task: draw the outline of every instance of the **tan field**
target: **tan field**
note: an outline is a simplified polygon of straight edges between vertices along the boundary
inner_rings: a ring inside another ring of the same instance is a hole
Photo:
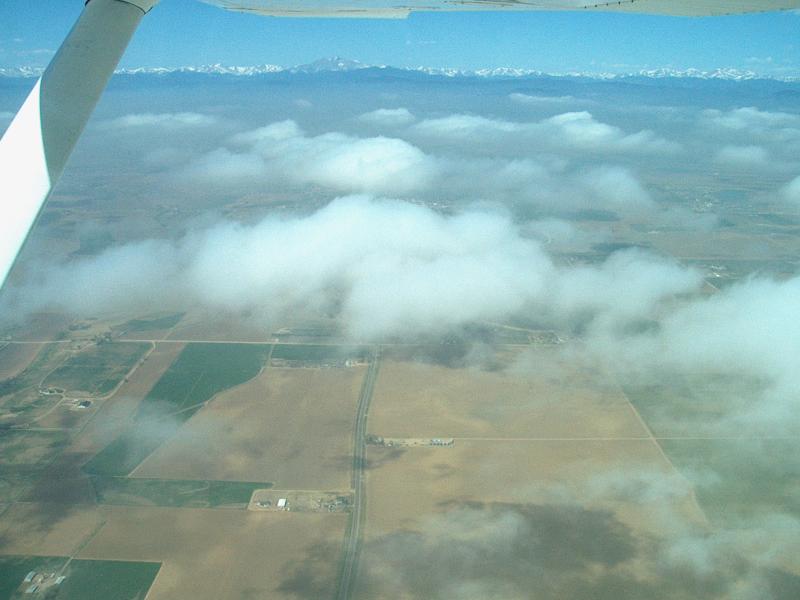
[[[341,539],[347,515],[272,513],[247,511],[149,508],[109,508],[106,527],[79,553],[81,558],[163,561],[162,568],[148,595],[148,600],[186,598],[214,600],[252,598],[281,600],[297,597],[296,592],[304,586],[312,590],[318,585],[325,593],[334,587]]]
[[[469,571],[461,573],[445,556],[483,556],[474,568],[496,573],[533,551],[531,562],[514,567],[510,576],[522,587],[537,585],[537,569],[548,562],[548,552],[580,556],[585,552],[596,557],[563,575],[557,570],[571,561],[561,556],[548,575],[550,583],[569,597],[586,597],[569,586],[598,577],[622,581],[647,581],[658,586],[658,557],[665,542],[681,531],[709,532],[709,525],[687,481],[673,467],[621,391],[613,385],[591,383],[590,374],[553,369],[548,376],[491,373],[411,363],[386,361],[382,364],[369,417],[369,431],[376,435],[419,437],[455,437],[453,447],[368,447],[365,545],[356,594],[358,599],[422,598],[439,594],[438,573],[448,581],[475,576]],[[620,557],[603,564],[604,555]],[[490,591],[478,590],[473,597],[482,597]],[[497,536],[508,545],[493,545]],[[616,598],[628,597],[617,589]]]
[[[454,369],[428,364],[386,360],[382,364],[369,417],[369,433],[386,437],[496,437],[509,438],[640,437],[646,434],[626,398],[616,386],[597,386],[577,369],[548,378],[472,369]]]
[[[753,250],[752,235],[745,233],[726,231],[715,232],[701,238],[688,232],[672,232],[662,233],[647,237],[659,251],[678,258],[711,259],[717,258],[728,259],[740,259],[749,260],[755,258]],[[759,239],[758,257],[768,258],[796,254],[796,243],[787,244],[780,238],[771,238],[766,236]]]
[[[4,347],[0,341],[0,381],[14,377],[24,370],[31,362],[38,353],[42,346],[39,344],[9,344]]]
[[[17,503],[10,506],[0,517],[0,537],[4,541],[0,547],[0,553],[12,555],[45,555],[68,556],[73,555],[103,524],[106,518],[102,509],[92,505],[70,505],[59,503]]]
[[[461,581],[489,577],[489,587],[470,597],[485,598],[498,589],[493,583],[496,572],[507,576],[519,589],[548,584],[550,592],[542,598],[639,598],[643,580],[654,586],[670,585],[670,580],[659,580],[659,554],[675,533],[689,531],[701,536],[710,530],[692,495],[652,441],[573,441],[497,442],[457,441],[453,448],[369,449],[367,523],[355,597],[361,600],[443,597],[442,590]],[[606,587],[591,597],[581,584],[600,580],[627,582],[610,593]],[[508,594],[515,599],[529,596]]]
[[[232,316],[225,318],[217,314],[209,315],[201,310],[189,311],[171,331],[165,333],[167,339],[202,341],[225,341],[256,342],[263,343],[270,340],[271,327],[267,324],[243,320],[241,316]],[[147,338],[158,332],[131,332],[130,336],[135,336],[139,339]]]
[[[44,428],[65,429],[74,429],[78,428],[92,417],[103,404],[103,400],[93,400],[92,405],[88,408],[76,408],[77,402],[64,399],[54,406],[52,410],[36,420],[36,426]]]
[[[132,475],[136,477],[257,481],[270,481],[278,489],[345,490],[350,488],[353,418],[365,368],[331,369],[292,369],[268,368],[251,381],[219,395],[181,427],[177,434],[145,460]]]
[[[346,514],[301,514],[222,510],[75,506],[26,504],[13,506],[0,519],[0,534],[5,539],[1,552],[5,554],[60,555],[89,559],[161,561],[162,567],[147,597],[151,600],[186,598],[215,600],[253,598],[279,600],[313,596],[318,588],[324,595],[334,587]]]
[[[458,440],[453,448],[369,449],[368,512],[368,537],[382,535],[396,529],[414,526],[421,518],[441,511],[443,506],[454,503],[489,502],[544,504],[578,502],[586,506],[613,510],[621,521],[636,529],[654,533],[673,523],[660,523],[652,518],[652,511],[663,504],[663,498],[654,496],[651,502],[628,502],[621,498],[626,495],[616,490],[617,483],[614,474],[641,475],[645,482],[650,480],[683,483],[652,441],[523,441],[494,442]],[[705,519],[689,489],[675,489],[670,508],[693,524],[705,524]]]

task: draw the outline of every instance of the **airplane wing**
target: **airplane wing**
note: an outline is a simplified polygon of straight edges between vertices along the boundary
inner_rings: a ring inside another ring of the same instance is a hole
[[[91,0],[85,7],[79,19],[0,140],[0,289],[4,283],[53,186],[61,174],[72,150],[142,17],[159,0]]]
[[[274,16],[284,16],[375,17],[402,18],[415,11],[491,11],[582,10],[646,13],[681,16],[706,16],[797,9],[800,5],[799,0],[620,0],[610,1],[588,0],[201,0],[231,10]]]
[[[13,265],[98,100],[142,17],[156,4],[159,0],[89,0],[81,16],[0,141],[0,290],[4,284]],[[586,0],[202,0],[226,9],[278,16],[403,17],[414,11],[512,10],[576,10],[617,11],[698,16],[800,8],[800,0],[632,0],[610,1]]]

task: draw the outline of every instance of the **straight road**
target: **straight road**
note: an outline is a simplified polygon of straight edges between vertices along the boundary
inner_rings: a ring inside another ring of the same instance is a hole
[[[341,567],[335,600],[350,600],[356,574],[362,539],[361,530],[366,515],[365,506],[365,479],[367,416],[378,372],[380,359],[380,345],[374,352],[362,386],[355,419],[352,476],[352,485],[354,496],[352,509],[345,534]]]

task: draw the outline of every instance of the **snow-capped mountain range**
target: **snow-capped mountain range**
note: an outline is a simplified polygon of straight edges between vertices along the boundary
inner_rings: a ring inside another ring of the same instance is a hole
[[[683,70],[667,68],[650,69],[627,73],[591,72],[581,72],[577,71],[554,73],[530,69],[503,67],[468,70],[429,67],[399,68],[382,65],[369,65],[356,60],[333,57],[318,60],[308,64],[290,67],[269,64],[249,66],[227,66],[219,64],[170,68],[157,67],[124,68],[116,70],[116,74],[129,75],[167,75],[176,73],[242,76],[253,76],[278,73],[299,74],[310,74],[326,72],[344,72],[368,69],[379,69],[415,72],[442,77],[517,78],[549,76],[554,77],[584,77],[594,79],[617,79],[634,77],[657,78],[688,78],[738,81],[760,79],[768,79],[788,81],[800,81],[800,76],[786,76],[782,77],[760,74],[753,71],[728,68],[719,68],[709,71],[691,68]],[[40,67],[19,67],[17,68],[0,68],[0,77],[39,77],[44,69]]]

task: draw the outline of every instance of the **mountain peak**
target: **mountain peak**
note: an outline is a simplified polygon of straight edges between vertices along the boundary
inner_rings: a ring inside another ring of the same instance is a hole
[[[334,56],[334,57],[318,59],[310,63],[293,67],[287,70],[293,72],[307,73],[350,71],[357,70],[371,67],[371,66],[355,60]]]

